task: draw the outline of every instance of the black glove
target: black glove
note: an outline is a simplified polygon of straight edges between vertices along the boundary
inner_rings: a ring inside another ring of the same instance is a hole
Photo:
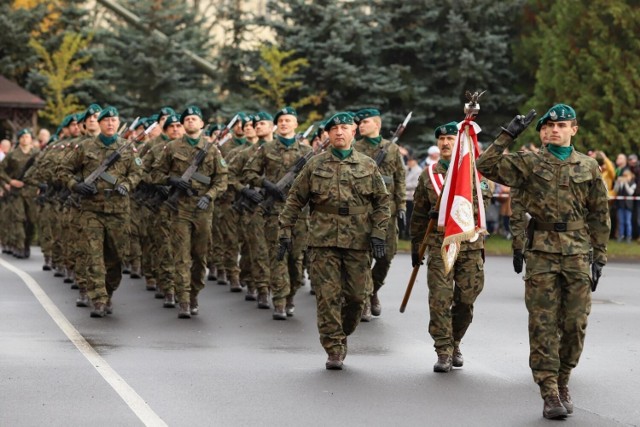
[[[604,266],[605,265],[597,262],[595,262],[591,264],[592,281],[591,289],[594,293],[596,289],[600,278],[602,274],[602,270]]]
[[[281,261],[284,259],[286,252],[292,253],[292,239],[289,237],[281,237],[279,240],[279,245],[277,255],[276,257],[277,261]]]
[[[41,183],[37,184],[38,189],[41,194],[47,191],[48,187],[49,186],[45,183]]]
[[[502,128],[503,131],[509,135],[515,140],[521,132],[522,132],[526,129],[536,116],[536,111],[533,109],[528,112],[526,116],[520,115],[516,115],[506,128]]]
[[[257,204],[261,203],[264,199],[261,193],[260,192],[248,187],[246,187],[241,190],[241,194],[254,203]]]
[[[83,182],[82,182],[75,184],[73,187],[73,191],[83,196],[91,196],[97,194],[97,189],[94,184],[87,184]]]
[[[271,196],[280,201],[285,201],[286,197],[284,193],[277,186],[277,185],[266,179],[264,179],[263,182],[263,187]]]
[[[522,273],[523,267],[524,258],[522,250],[518,249],[515,249],[513,253],[513,263],[514,271],[518,274]]]
[[[399,229],[404,231],[407,225],[406,220],[406,211],[402,209],[401,209],[397,211],[397,215],[398,225]]]
[[[419,253],[417,250],[412,250],[411,255],[412,263],[412,267],[415,267],[419,265],[423,265],[424,264],[423,261],[424,257],[422,258],[420,258]]]
[[[167,183],[171,186],[176,188],[184,192],[189,192],[191,189],[191,184],[180,177],[177,177],[173,176],[168,179]]]
[[[386,253],[386,245],[384,240],[376,237],[371,237],[371,241],[372,251],[373,255],[376,260],[385,258]]]
[[[211,201],[211,197],[208,195],[203,195],[199,200],[196,207],[202,210],[206,210],[208,207]]]
[[[130,193],[124,184],[120,184],[116,186],[115,190],[119,195],[123,196],[123,197],[128,195]]]
[[[157,192],[164,198],[168,197],[169,193],[169,187],[164,185],[158,185],[155,187]]]
[[[437,221],[439,216],[439,211],[435,210],[430,210],[428,214],[429,218],[429,219],[433,219]]]

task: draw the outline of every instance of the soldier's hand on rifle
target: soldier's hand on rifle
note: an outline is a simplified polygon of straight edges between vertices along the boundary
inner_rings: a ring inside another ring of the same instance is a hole
[[[127,188],[124,184],[118,184],[115,189],[116,192],[120,195],[124,197],[128,196],[129,192]]]
[[[521,132],[522,132],[526,129],[536,116],[536,113],[534,109],[531,109],[526,116],[520,115],[516,115],[506,128],[502,128],[503,131],[508,134],[511,138],[515,140]]]
[[[241,190],[241,194],[250,200],[254,203],[257,204],[261,203],[264,199],[261,193],[260,192],[248,187],[246,187]]]
[[[419,255],[419,253],[417,249],[412,249],[411,255],[412,261],[412,267],[415,267],[419,265],[423,265],[424,264],[423,261],[424,257],[421,259]]]
[[[382,259],[385,257],[386,253],[386,245],[384,240],[376,237],[371,237],[371,243],[372,251],[373,255],[376,260]]]
[[[284,193],[277,186],[277,185],[270,181],[264,178],[263,183],[263,187],[271,196],[280,201],[285,201],[286,197]]]
[[[513,263],[514,271],[518,274],[520,274],[523,270],[523,266],[524,258],[522,250],[519,249],[515,249],[513,253]]]
[[[76,184],[72,187],[73,191],[83,196],[91,196],[97,194],[97,189],[94,184],[89,184],[82,182]]]
[[[184,180],[180,177],[177,177],[173,176],[168,179],[168,183],[169,185],[178,189],[184,192],[187,192],[191,190],[191,186],[190,183]]]
[[[281,237],[279,240],[279,245],[277,255],[276,257],[278,261],[282,261],[284,259],[286,252],[292,253],[292,239],[289,237]]]
[[[602,274],[602,270],[604,266],[604,264],[597,262],[595,262],[591,264],[592,282],[591,289],[594,293],[596,289],[600,278]]]
[[[169,193],[169,187],[164,185],[158,185],[157,187],[156,185],[156,189],[161,196],[165,198],[168,197]]]
[[[397,217],[399,229],[400,228],[403,232],[406,228],[407,224],[406,215],[406,211],[403,209],[401,209],[397,211]]]
[[[208,195],[203,195],[199,200],[197,204],[197,207],[202,210],[206,210],[208,207],[211,201],[211,197]]]
[[[46,192],[48,188],[48,185],[45,183],[39,183],[37,186],[39,190],[39,194],[42,194]]]

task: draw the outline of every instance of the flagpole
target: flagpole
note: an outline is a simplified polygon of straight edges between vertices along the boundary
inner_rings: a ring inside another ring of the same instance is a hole
[[[429,236],[433,231],[437,223],[437,218],[430,217],[426,232],[421,242],[418,254],[420,263],[413,267],[412,271],[400,308],[400,312],[404,313],[412,292],[413,287],[421,264],[421,261],[424,257],[427,247],[427,240]],[[478,101],[479,99],[486,91],[480,93],[476,92],[473,94],[467,91],[466,95],[469,102],[465,104],[464,110],[465,114],[465,120],[473,120],[479,112],[480,108]],[[442,196],[445,192],[441,191],[439,195],[435,206],[433,210],[439,211]],[[466,130],[468,137],[468,126]]]

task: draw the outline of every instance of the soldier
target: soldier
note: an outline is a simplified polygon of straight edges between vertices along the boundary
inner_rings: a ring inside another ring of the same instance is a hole
[[[176,209],[172,214],[171,227],[172,244],[175,263],[176,296],[179,304],[178,318],[188,318],[199,313],[198,293],[205,287],[206,260],[211,230],[213,207],[213,201],[227,189],[227,165],[219,150],[215,147],[210,148],[191,181],[187,182],[180,177],[190,165],[195,155],[206,146],[202,132],[204,123],[201,110],[195,106],[190,106],[180,115],[180,123],[184,126],[185,135],[180,139],[174,140],[167,144],[162,154],[153,165],[151,176],[154,183],[160,185],[169,185],[179,194]]]
[[[385,259],[377,260],[372,269],[373,293],[365,307],[362,320],[366,322],[371,321],[371,315],[378,316],[382,313],[378,292],[382,286],[390,268],[391,262],[397,251],[398,229],[398,221],[401,225],[403,230],[406,226],[406,193],[405,168],[398,146],[383,138],[380,134],[382,124],[380,113],[377,109],[363,109],[356,113],[359,131],[362,138],[354,143],[354,149],[370,157],[375,160],[391,197],[390,204],[391,220],[388,225],[386,243],[387,247]],[[382,152],[387,152],[382,158]],[[380,161],[376,160],[380,156]]]
[[[296,254],[289,253],[287,260],[277,260],[276,255],[278,244],[278,216],[284,206],[286,195],[276,184],[304,155],[312,150],[309,146],[301,145],[295,138],[295,132],[298,125],[297,112],[291,107],[285,107],[275,114],[274,121],[277,126],[277,135],[274,141],[264,144],[244,169],[243,176],[245,182],[255,187],[263,187],[265,194],[274,200],[273,207],[264,213],[265,219],[265,236],[270,249],[270,283],[274,308],[272,316],[274,320],[287,320],[286,306],[291,292],[291,276],[297,274],[291,266],[302,264],[302,253]]]
[[[579,131],[575,110],[566,104],[556,104],[544,115],[548,136],[547,148],[540,152],[502,154],[534,118],[533,110],[526,116],[517,115],[478,160],[478,170],[492,180],[521,190],[525,194],[526,209],[531,215],[526,253],[525,300],[529,315],[530,367],[543,399],[543,417],[551,419],[563,419],[574,410],[568,386],[571,371],[577,364],[582,351],[591,304],[591,291],[595,289],[607,259],[606,254],[610,225],[606,190],[596,161],[574,150],[570,140]],[[589,258],[590,246],[593,251],[593,261]]]
[[[310,204],[310,221],[309,244],[312,274],[315,285],[317,305],[317,320],[321,343],[328,355],[326,369],[341,369],[347,353],[347,337],[354,332],[360,321],[365,302],[372,290],[371,278],[362,275],[370,270],[372,252],[376,259],[384,258],[386,230],[389,219],[389,196],[375,161],[351,148],[355,132],[352,114],[343,112],[334,114],[326,125],[332,148],[324,153],[314,156],[302,170],[293,184],[280,218],[278,258],[283,258],[286,252],[291,250],[293,229],[298,216],[305,205]]]
[[[23,129],[18,134],[18,147],[11,151],[0,164],[0,180],[11,186],[6,192],[9,202],[9,215],[12,231],[12,244],[14,248],[13,255],[17,258],[30,258],[30,246],[35,233],[37,221],[37,211],[35,200],[37,193],[37,187],[24,182],[25,175],[33,165],[39,152],[38,148],[34,147],[32,133],[27,129]]]
[[[454,367],[462,367],[464,362],[460,347],[461,341],[473,319],[473,305],[484,286],[484,242],[481,237],[474,242],[461,242],[459,255],[451,271],[446,275],[441,251],[444,235],[442,231],[434,230],[427,238],[428,251],[427,278],[429,293],[429,309],[430,313],[429,332],[434,341],[434,346],[438,359],[434,366],[434,372],[447,373]],[[449,166],[458,135],[457,122],[451,122],[436,128],[435,135],[441,156],[439,161],[429,166],[421,173],[414,195],[414,208],[411,219],[410,230],[412,245],[412,263],[414,267],[420,263],[418,251],[425,234],[430,218],[437,218],[438,213],[435,209]],[[480,182],[485,208],[491,198],[491,191],[488,181],[482,177]],[[478,201],[474,191],[474,216],[478,216]]]
[[[79,220],[83,238],[79,241],[80,249],[85,255],[87,274],[87,293],[93,304],[92,317],[100,318],[113,312],[112,298],[121,281],[121,267],[126,248],[130,205],[128,195],[130,190],[136,186],[141,178],[142,163],[130,147],[125,147],[128,142],[118,137],[117,132],[120,123],[117,108],[108,107],[100,112],[98,119],[100,134],[95,138],[73,147],[73,151],[58,168],[58,175],[68,188],[82,197],[80,201],[81,211]],[[98,168],[102,162],[119,149],[121,158],[104,173],[110,175],[98,179],[93,183],[78,181],[75,177],[85,178]]]

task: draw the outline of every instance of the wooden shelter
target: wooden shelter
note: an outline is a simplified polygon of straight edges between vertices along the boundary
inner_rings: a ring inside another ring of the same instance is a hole
[[[37,123],[37,112],[45,107],[45,101],[29,92],[13,82],[0,75],[0,121],[6,121],[14,135],[21,129],[28,128],[35,130]]]

